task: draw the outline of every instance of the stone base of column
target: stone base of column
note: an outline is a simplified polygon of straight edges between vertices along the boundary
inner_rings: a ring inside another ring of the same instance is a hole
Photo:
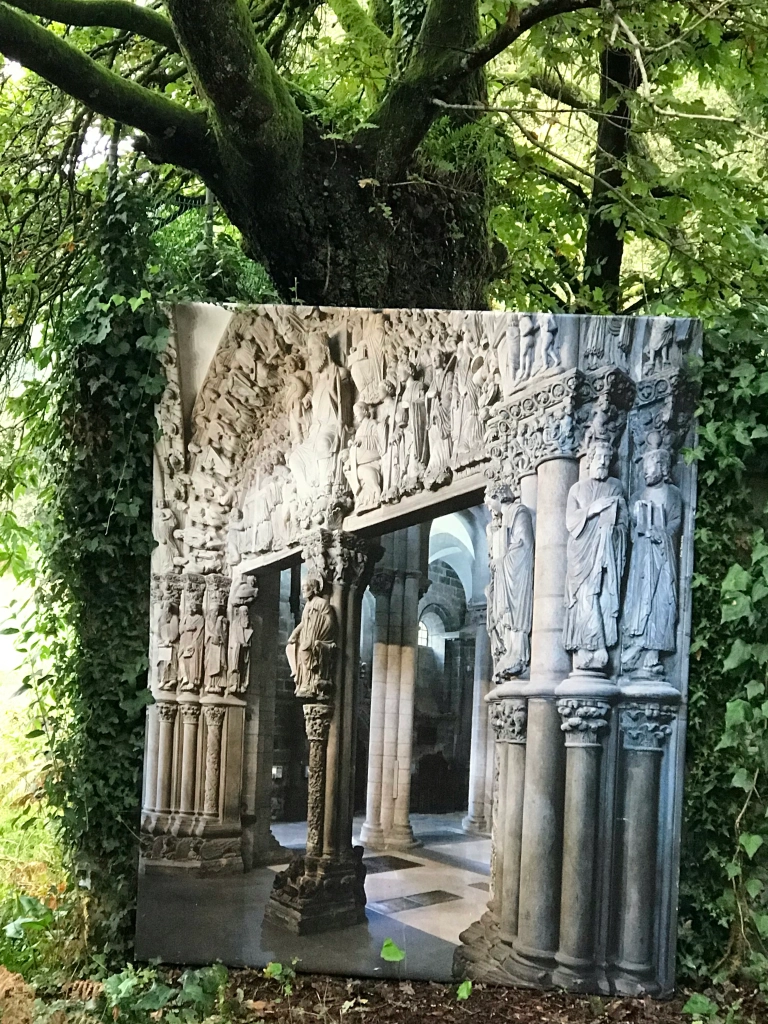
[[[139,874],[193,873],[202,876],[225,874],[240,874],[244,871],[241,841],[241,834],[232,835],[201,836],[197,835],[159,835],[141,834]]]
[[[552,988],[549,971],[543,971],[531,976],[520,971],[512,946],[501,938],[498,919],[494,911],[488,911],[479,921],[474,923],[460,935],[460,944],[454,952],[453,971],[455,978],[470,978],[474,980],[511,987]]]
[[[586,670],[573,670],[556,688],[555,693],[557,697],[584,697],[608,699],[617,697],[619,692],[618,687],[606,677],[605,672],[584,669]]]
[[[610,976],[613,991],[620,995],[634,997],[647,995],[654,996],[659,995],[660,987],[653,977],[653,965],[619,961],[613,965]]]
[[[471,834],[475,834],[487,836],[490,831],[484,818],[467,815],[462,821],[461,826],[464,831]]]
[[[553,985],[573,992],[608,992],[608,987],[606,983],[600,984],[594,962],[590,960],[582,960],[559,953],[556,958],[558,965],[552,976]]]
[[[410,824],[406,826],[400,825],[395,825],[386,837],[385,845],[386,849],[405,850],[419,847],[423,844],[415,838]]]
[[[370,826],[365,823],[361,827],[359,839],[361,845],[367,848],[379,850],[386,848],[386,836],[381,826]]]
[[[352,926],[365,922],[365,867],[362,860],[362,847],[357,847],[347,860],[334,860],[306,856],[294,858],[286,870],[277,874],[264,914],[265,921],[281,926],[298,935],[310,935]]]
[[[257,823],[249,823],[244,819],[242,838],[242,857],[245,871],[249,871],[257,867],[285,863],[291,859],[292,851],[281,846],[268,828],[265,834],[263,827]]]

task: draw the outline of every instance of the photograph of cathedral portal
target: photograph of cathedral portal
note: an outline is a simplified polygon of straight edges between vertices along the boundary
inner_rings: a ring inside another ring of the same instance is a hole
[[[700,352],[700,325],[687,319],[439,310],[365,310],[286,306],[238,309],[187,303],[174,307],[155,451],[147,706],[136,939],[138,959],[251,966],[290,962],[306,972],[448,981],[453,978],[607,994],[667,996],[674,990],[677,878],[685,739],[696,469],[683,455],[694,443],[695,392],[688,360]],[[403,952],[399,959],[381,957],[388,940]]]
[[[484,504],[382,537],[383,552],[361,601],[359,688],[355,766],[353,842],[364,856],[326,874],[320,864],[323,838],[318,829],[323,809],[312,806],[325,782],[307,786],[312,766],[324,763],[330,728],[329,698],[338,650],[338,621],[321,581],[304,566],[275,573],[276,622],[255,621],[252,633],[276,630],[277,664],[253,666],[261,676],[259,707],[247,703],[244,718],[246,735],[263,732],[245,747],[258,758],[260,744],[271,749],[268,783],[254,800],[245,834],[248,838],[248,871],[233,873],[226,861],[226,836],[210,850],[210,869],[171,873],[151,866],[141,877],[139,948],[142,957],[160,956],[178,962],[266,963],[299,957],[304,970],[386,974],[388,965],[379,955],[388,937],[406,952],[408,976],[450,979],[459,935],[484,914],[489,897],[494,765],[494,739],[485,698],[492,685],[491,647],[487,627],[488,553],[486,535],[491,516]],[[306,885],[307,864],[315,859],[317,886]],[[232,623],[229,640],[241,649],[243,638]],[[257,783],[258,763],[244,768],[252,784]],[[269,596],[260,592],[253,602],[259,612]],[[271,723],[257,721],[269,713]]]

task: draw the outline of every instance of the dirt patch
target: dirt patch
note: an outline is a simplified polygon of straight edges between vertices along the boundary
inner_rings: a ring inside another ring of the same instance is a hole
[[[4,966],[0,965],[0,1021],[4,1024],[32,1024],[34,1009],[34,993],[31,987],[27,985],[21,975],[10,972]]]
[[[243,1009],[266,1022],[294,1022],[301,1020],[392,1022],[396,1024],[423,1024],[433,1021],[461,1024],[493,1022],[516,1024],[593,1024],[619,1022],[630,1024],[675,1024],[690,1023],[690,1016],[681,1014],[683,1000],[666,1002],[546,993],[476,984],[467,1000],[458,1001],[456,986],[427,982],[383,982],[322,976],[297,976],[290,995],[282,994],[275,982],[264,979],[255,971],[241,971],[231,974],[232,987],[243,991]]]

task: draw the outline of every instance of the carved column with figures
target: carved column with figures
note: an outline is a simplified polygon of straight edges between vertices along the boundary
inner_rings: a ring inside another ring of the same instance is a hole
[[[277,875],[264,917],[303,935],[354,925],[365,920],[364,870],[361,847],[352,848],[354,766],[358,706],[360,619],[362,598],[381,548],[341,531],[321,530],[311,536],[303,550],[308,572],[304,586],[306,600],[300,623],[289,639],[287,651],[296,684],[296,695],[303,701],[311,755],[309,783],[309,831],[306,855],[294,859],[287,869]]]

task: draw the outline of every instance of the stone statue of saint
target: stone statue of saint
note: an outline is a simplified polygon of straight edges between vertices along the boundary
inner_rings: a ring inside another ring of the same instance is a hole
[[[412,493],[421,488],[428,457],[426,389],[422,380],[420,380],[416,364],[406,356],[402,356],[398,362],[397,369],[398,384],[402,394],[401,400],[403,428],[404,475],[401,481],[401,488],[408,493]]]
[[[176,596],[167,589],[163,597],[157,621],[156,662],[156,678],[160,690],[175,690],[178,682],[178,642],[180,637],[179,618],[179,610]]]
[[[381,426],[371,415],[371,406],[363,402],[359,402],[354,405],[355,427],[355,434],[347,453],[345,472],[354,496],[356,511],[361,512],[377,508],[381,504],[382,486],[381,459],[383,451]]]
[[[253,633],[247,604],[235,604],[231,609],[231,620],[229,628],[228,662],[227,681],[227,693],[236,695],[246,691],[249,681],[249,676],[251,641]]]
[[[664,674],[659,654],[673,652],[676,647],[676,627],[678,608],[678,554],[679,536],[682,524],[682,500],[679,488],[670,482],[671,462],[670,450],[661,446],[661,437],[654,432],[648,438],[649,445],[643,457],[642,464],[645,486],[632,496],[630,509],[633,541],[625,605],[624,628],[626,644],[622,657],[622,665],[625,670],[636,670],[653,675]]]
[[[204,660],[205,678],[205,692],[211,694],[224,694],[227,682],[227,668],[228,622],[224,605],[218,595],[212,595],[213,599],[205,617],[205,656]]]
[[[536,343],[536,325],[530,316],[524,314],[519,317],[519,365],[515,377],[516,381],[527,381],[533,373]]]
[[[152,571],[161,574],[171,573],[177,570],[177,565],[181,564],[182,560],[176,537],[178,526],[175,514],[164,499],[158,499],[155,505],[155,511],[153,519],[153,535],[157,545],[152,555]]]
[[[293,677],[296,683],[295,696],[310,701],[330,700],[333,688],[333,669],[338,637],[338,627],[335,612],[328,599],[322,594],[323,583],[317,576],[307,576],[302,588],[306,601],[300,622],[289,637],[286,652]]]
[[[482,366],[483,358],[472,350],[470,343],[465,336],[457,345],[456,356],[456,365],[453,384],[452,419],[452,443],[454,463],[456,467],[463,467],[483,457],[483,430],[480,417],[480,393],[474,376]]]
[[[511,490],[505,487],[489,501],[493,521],[489,525],[490,581],[487,591],[487,611],[488,629],[494,662],[494,677],[499,680],[520,674],[530,662],[530,636],[532,625],[533,589],[534,534],[530,509],[514,499]]]
[[[432,353],[432,379],[426,395],[428,420],[429,459],[425,475],[425,485],[431,488],[437,487],[449,482],[452,476],[451,463],[451,407],[454,373],[443,349],[435,348]]]
[[[628,515],[621,482],[608,474],[614,451],[609,443],[595,441],[587,452],[588,479],[577,482],[570,489],[567,501],[566,524],[569,535],[567,547],[566,606],[563,642],[566,649],[574,653],[573,664],[575,670],[603,669],[608,664],[608,649],[617,643],[620,589],[625,559]]]
[[[185,599],[186,605],[180,626],[179,665],[180,691],[199,692],[202,684],[205,622],[202,610],[202,596],[195,592],[188,592]]]

